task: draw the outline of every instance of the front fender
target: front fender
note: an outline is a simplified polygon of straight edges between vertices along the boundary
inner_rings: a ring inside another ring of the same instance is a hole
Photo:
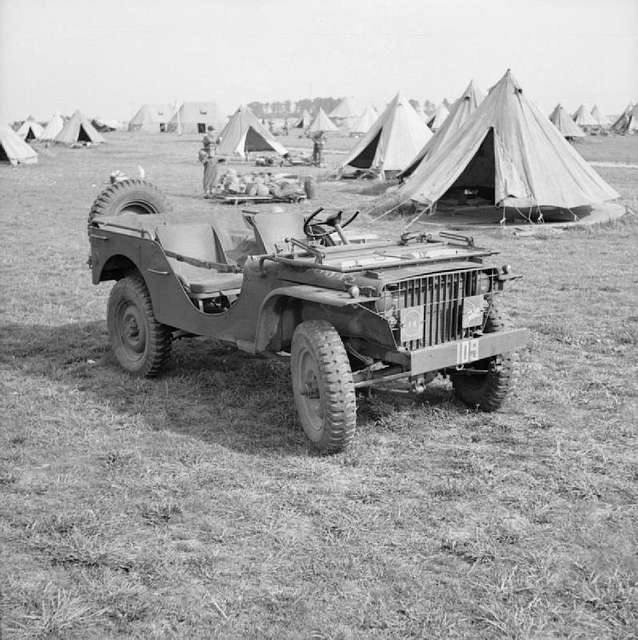
[[[308,320],[325,320],[331,322],[342,336],[359,337],[390,346],[394,344],[391,330],[387,322],[369,307],[376,298],[361,296],[353,297],[346,291],[333,290],[307,285],[292,285],[274,289],[264,298],[259,311],[255,342],[255,351],[279,351],[291,342],[293,331],[299,323]]]

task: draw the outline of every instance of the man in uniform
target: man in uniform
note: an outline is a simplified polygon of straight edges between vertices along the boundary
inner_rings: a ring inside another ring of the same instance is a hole
[[[211,198],[214,194],[214,188],[216,184],[218,171],[218,163],[214,153],[215,145],[213,140],[212,127],[209,127],[209,132],[202,138],[202,147],[199,152],[198,157],[203,166],[203,186],[204,198]]]
[[[315,136],[313,142],[313,148],[312,161],[315,166],[321,166],[323,159],[323,152],[324,144],[323,131],[319,131]]]

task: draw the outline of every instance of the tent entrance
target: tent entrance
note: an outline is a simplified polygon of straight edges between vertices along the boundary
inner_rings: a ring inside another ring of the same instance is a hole
[[[32,128],[30,127],[29,127],[25,140],[26,142],[36,139],[36,135],[34,133]]]
[[[244,149],[246,152],[257,151],[272,151],[274,150],[268,142],[263,137],[260,133],[259,133],[251,126],[247,131],[244,145]]]
[[[368,145],[362,150],[360,154],[353,159],[348,165],[355,168],[368,169],[371,167],[375,157],[382,130],[381,128],[378,133]]]
[[[198,134],[202,134],[206,133],[206,123],[197,122],[197,132]]]
[[[494,204],[495,192],[495,175],[494,130],[490,128],[477,151],[460,175],[442,197],[439,202],[445,203],[446,199],[450,205],[454,201],[459,205],[471,203],[475,205],[480,203],[489,204]]]
[[[10,160],[5,150],[3,145],[0,145],[0,162],[10,162]]]
[[[78,136],[77,140],[80,142],[92,142],[91,138],[87,133],[83,125],[80,125]]]

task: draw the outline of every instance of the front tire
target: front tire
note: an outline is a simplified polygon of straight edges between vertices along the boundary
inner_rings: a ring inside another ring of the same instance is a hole
[[[461,372],[451,374],[451,379],[456,397],[469,407],[488,412],[496,411],[501,407],[513,383],[514,373],[514,364],[510,354],[501,354],[469,364],[471,368],[486,370],[486,373],[469,374]],[[492,304],[488,309],[484,333],[491,333],[503,330],[507,327],[507,318]]]
[[[356,402],[354,385],[347,352],[337,331],[330,323],[323,321],[306,321],[297,326],[293,336],[291,351],[291,373],[294,399],[297,411],[303,430],[315,447],[324,452],[332,453],[340,451],[347,447],[354,437],[356,426]]]
[[[158,322],[154,316],[149,292],[141,276],[127,276],[118,281],[111,290],[108,303],[107,322],[111,345],[115,356],[121,366],[132,375],[143,377],[154,377],[164,368],[170,356],[172,337],[169,327]]]

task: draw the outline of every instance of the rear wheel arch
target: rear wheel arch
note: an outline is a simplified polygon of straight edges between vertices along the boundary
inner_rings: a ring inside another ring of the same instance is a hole
[[[99,274],[98,282],[113,280],[119,280],[130,275],[138,275],[142,278],[141,272],[136,264],[127,256],[121,254],[117,254],[109,257],[102,267]]]

